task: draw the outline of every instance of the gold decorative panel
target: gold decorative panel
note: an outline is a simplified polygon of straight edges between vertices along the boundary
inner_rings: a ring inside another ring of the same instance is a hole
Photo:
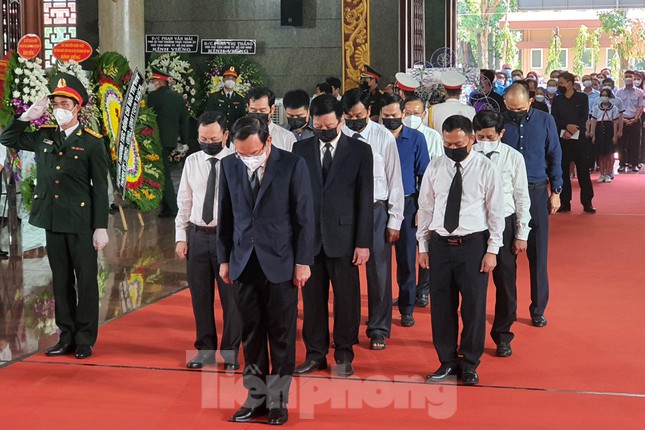
[[[346,91],[359,85],[361,72],[365,66],[370,64],[369,12],[369,0],[342,0],[342,16],[343,24],[342,28],[343,42],[343,91]]]

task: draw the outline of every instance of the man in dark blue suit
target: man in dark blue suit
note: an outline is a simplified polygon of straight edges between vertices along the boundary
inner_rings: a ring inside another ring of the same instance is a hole
[[[244,373],[244,384],[250,393],[243,406],[231,417],[230,421],[245,422],[267,415],[269,424],[280,425],[288,421],[286,405],[295,364],[295,347],[298,292],[297,287],[303,287],[311,273],[310,266],[313,262],[314,217],[310,182],[306,164],[300,157],[272,146],[266,118],[248,116],[237,120],[231,131],[236,153],[222,160],[219,197],[218,256],[221,277],[226,283],[235,282],[236,300],[242,321],[242,337],[246,367]],[[269,353],[273,367],[269,372]]]
[[[329,287],[330,281],[334,294],[334,320],[333,337],[335,345],[334,355],[339,376],[347,377],[353,374],[353,345],[358,343],[358,335],[360,324],[360,287],[358,266],[366,263],[369,258],[369,250],[373,244],[373,216],[374,212],[373,159],[371,147],[362,141],[347,136],[340,131],[344,123],[341,104],[332,95],[320,95],[313,100],[310,107],[315,136],[294,144],[293,153],[304,157],[308,168],[314,201],[315,235],[313,250],[315,256],[311,279],[303,290],[303,338],[307,351],[306,361],[296,368],[295,374],[305,374],[326,368],[330,340],[328,316]]]

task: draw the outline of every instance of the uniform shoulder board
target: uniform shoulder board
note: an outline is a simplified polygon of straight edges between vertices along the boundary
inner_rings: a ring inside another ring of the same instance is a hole
[[[98,139],[102,139],[103,137],[104,136],[94,131],[89,128],[84,128],[84,131],[94,137]]]
[[[55,124],[44,124],[40,127],[43,128],[48,128],[46,129],[55,128],[59,127]]]

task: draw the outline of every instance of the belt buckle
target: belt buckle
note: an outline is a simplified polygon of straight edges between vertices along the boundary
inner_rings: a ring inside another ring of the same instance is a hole
[[[463,243],[463,239],[460,237],[457,237],[453,238],[449,238],[447,239],[447,243],[451,246],[458,246],[462,244]]]

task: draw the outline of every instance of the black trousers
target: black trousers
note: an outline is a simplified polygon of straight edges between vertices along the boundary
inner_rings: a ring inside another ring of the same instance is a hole
[[[444,365],[458,366],[463,370],[476,369],[483,354],[486,334],[486,297],[489,274],[480,272],[481,263],[487,249],[487,234],[482,233],[477,238],[458,246],[452,246],[431,236],[429,245],[431,316],[433,342],[440,361]],[[461,296],[461,314],[463,327],[458,350],[459,310],[460,294]]]
[[[302,290],[303,304],[303,326],[302,333],[307,352],[306,357],[310,360],[325,360],[330,344],[329,321],[329,288],[330,280],[334,295],[334,314],[333,337],[335,348],[334,355],[336,362],[352,362],[354,357],[353,346],[358,343],[358,337],[360,322],[360,285],[358,267],[352,263],[352,257],[330,258],[323,251],[315,257],[310,278]]]
[[[271,283],[266,279],[254,251],[245,269],[235,283],[235,297],[242,321],[242,336],[244,355],[246,365],[243,374],[243,382],[249,393],[245,406],[254,407],[264,402],[270,408],[287,405],[292,377],[295,366],[295,351],[298,291],[291,280],[279,283]],[[271,369],[269,369],[269,358],[271,362]]]
[[[429,269],[424,269],[419,266],[418,269],[418,280],[416,288],[417,299],[424,294],[428,294],[430,286],[429,281]]]
[[[369,338],[376,336],[382,336],[389,338],[391,333],[392,313],[392,244],[386,241],[386,231],[388,215],[386,202],[380,202],[375,205],[374,212],[374,227],[373,246],[370,250],[370,257],[366,265],[368,300],[368,323],[366,333]]]
[[[529,309],[531,316],[543,316],[549,299],[549,282],[547,266],[548,254],[549,226],[549,210],[548,206],[549,196],[546,183],[543,184],[529,184],[530,208],[531,219],[529,225],[531,228],[529,235],[527,246],[527,256],[529,264],[531,297],[531,302]]]
[[[191,294],[192,304],[196,328],[195,348],[199,350],[214,351],[218,349],[218,340],[214,314],[215,282],[217,282],[224,320],[222,339],[219,348],[220,352],[227,363],[234,363],[237,359],[242,333],[240,317],[235,300],[235,286],[224,283],[219,274],[219,264],[217,258],[217,236],[214,228],[212,232],[198,231],[195,226],[191,226],[188,232],[188,242],[189,250],[187,260],[187,277]]]
[[[561,195],[561,203],[563,207],[570,207],[572,196],[571,181],[569,172],[571,162],[575,162],[578,182],[580,186],[580,201],[583,206],[592,206],[592,200],[594,196],[593,187],[590,176],[590,163],[592,147],[586,138],[582,138],[578,140],[568,140],[560,139],[562,150],[563,189]]]
[[[47,253],[52,273],[56,323],[61,331],[60,338],[61,342],[79,345],[94,345],[97,339],[99,320],[99,298],[97,276],[97,253],[93,245],[93,230],[81,233],[60,233],[46,230]]]
[[[417,228],[415,224],[415,220],[417,211],[417,195],[405,196],[404,211],[404,219],[401,227],[399,240],[395,242],[394,246],[396,251],[397,273],[397,280],[399,288],[399,310],[401,315],[409,315],[413,314],[417,294],[416,291],[416,266],[417,244],[416,236]]]
[[[640,163],[640,154],[642,123],[638,122],[631,125],[623,125],[623,135],[619,142],[620,164],[623,166],[627,165],[636,166]]]
[[[517,317],[517,255],[512,252],[512,245],[515,238],[516,224],[516,216],[513,214],[505,218],[505,228],[503,236],[503,241],[504,245],[499,251],[497,257],[497,264],[493,271],[493,278],[496,290],[495,311],[494,320],[490,334],[494,342],[498,344],[501,342],[511,342],[514,336],[510,330]]]
[[[162,147],[162,157],[164,169],[164,187],[162,200],[160,204],[160,211],[167,213],[176,213],[178,209],[176,198],[176,194],[171,176],[171,164],[169,160],[169,155],[174,148],[166,147]]]

